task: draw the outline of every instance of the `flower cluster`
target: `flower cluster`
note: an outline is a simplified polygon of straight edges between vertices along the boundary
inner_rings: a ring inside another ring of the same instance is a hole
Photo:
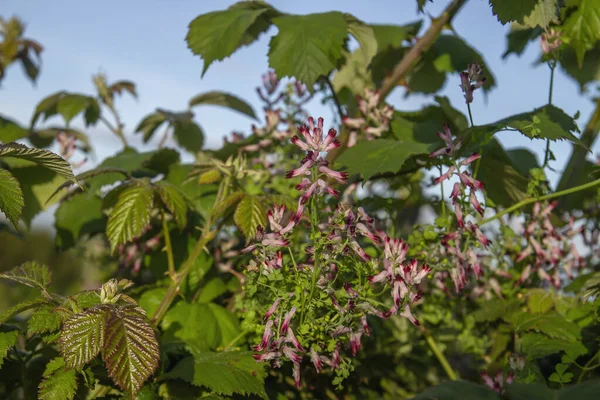
[[[465,96],[466,103],[468,104],[473,102],[473,92],[477,89],[481,87],[485,84],[487,78],[483,74],[483,68],[480,64],[476,63],[472,63],[467,66],[467,71],[460,72],[460,76],[461,82],[460,86]]]
[[[390,105],[379,106],[380,95],[378,91],[374,91],[370,89],[365,89],[364,96],[357,96],[361,116],[356,118],[344,117],[342,122],[346,126],[351,129],[347,146],[351,147],[356,144],[360,133],[364,134],[366,140],[372,140],[379,137],[389,130],[389,123],[393,115],[393,109]]]
[[[578,269],[584,267],[584,262],[575,245],[573,238],[582,232],[583,227],[575,228],[573,217],[563,232],[554,227],[551,221],[551,214],[558,203],[553,202],[542,207],[539,202],[534,204],[533,211],[530,219],[526,222],[523,234],[525,241],[525,246],[517,257],[516,262],[525,261],[526,265],[519,279],[519,284],[527,281],[532,273],[536,273],[541,280],[548,282],[557,288],[561,288],[561,272],[565,272],[569,279],[573,279],[573,269]]]
[[[76,144],[77,138],[73,135],[65,131],[61,131],[56,136],[59,149],[59,153],[65,160],[70,161],[75,154],[75,152],[78,148]],[[76,162],[71,162],[73,168],[79,168],[84,165],[87,161],[87,156],[83,160]]]
[[[299,128],[300,136],[294,136],[290,141],[307,153],[298,167],[286,173],[287,178],[303,177],[296,187],[300,192],[296,210],[289,211],[283,206],[277,206],[268,212],[269,230],[259,229],[253,241],[241,251],[253,255],[246,268],[245,304],[261,304],[259,314],[244,310],[243,317],[262,334],[260,343],[253,347],[256,361],[271,363],[275,367],[280,367],[285,360],[292,361],[295,384],[300,385],[301,366],[304,359],[309,359],[318,374],[328,366],[341,379],[347,377],[351,368],[345,348],[354,356],[360,351],[362,336],[371,334],[368,319],[374,317],[386,319],[393,315],[400,315],[419,325],[409,306],[422,299],[422,293],[416,289],[430,271],[429,267],[405,259],[408,248],[401,240],[379,235],[374,226],[375,220],[360,206],[356,211],[341,202],[329,212],[322,202],[323,195],[338,197],[340,193],[328,185],[326,177],[344,184],[348,174],[330,169],[322,154],[340,145],[333,128],[324,134],[322,117],[315,122],[311,117],[307,125]],[[304,259],[293,255],[299,249],[293,238],[307,238],[311,241],[304,247]],[[382,246],[381,257],[369,255],[370,250],[376,251]],[[307,237],[301,228],[307,222],[311,232]],[[381,303],[379,298],[389,292],[388,304]],[[373,296],[378,285],[378,297]]]
[[[505,379],[503,372],[499,371],[494,378],[491,378],[487,372],[483,371],[480,374],[486,386],[495,391],[503,395],[505,389],[505,385],[508,385],[512,383],[515,377],[514,373],[510,370]]]
[[[455,266],[450,274],[454,283],[456,291],[462,290],[467,281],[467,271],[471,269],[477,278],[481,275],[481,268],[478,255],[474,249],[465,247],[461,243],[464,236],[472,237],[486,249],[491,242],[478,226],[471,221],[466,221],[465,214],[469,214],[471,206],[480,216],[484,216],[484,208],[478,199],[477,194],[482,192],[484,184],[471,176],[466,167],[478,159],[480,155],[476,153],[458,162],[456,161],[457,151],[461,145],[460,141],[454,139],[449,127],[445,124],[443,132],[438,132],[438,136],[445,142],[446,146],[431,153],[430,157],[448,156],[452,160],[452,164],[445,173],[434,179],[434,184],[441,184],[455,176],[458,180],[454,184],[450,195],[457,223],[458,230],[445,234],[441,242],[447,253],[452,256]]]
[[[542,33],[541,38],[541,43],[542,52],[546,55],[551,54],[561,47],[562,43],[561,37],[561,33],[552,28],[551,28],[546,32]]]

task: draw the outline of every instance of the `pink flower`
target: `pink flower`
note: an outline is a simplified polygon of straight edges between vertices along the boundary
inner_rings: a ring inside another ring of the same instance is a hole
[[[341,172],[332,170],[326,166],[324,165],[319,166],[319,171],[324,173],[328,176],[336,180],[341,183],[345,183],[348,178],[348,173],[346,172]]]
[[[254,351],[261,351],[267,348],[271,339],[273,332],[272,333],[273,320],[269,320],[266,324],[261,343],[257,346],[253,346]]]
[[[291,327],[289,327],[287,331],[287,341],[293,344],[296,349],[301,352],[305,352],[305,350],[296,337]]]
[[[277,308],[278,305],[282,299],[281,298],[277,298],[268,310],[263,319],[264,321],[268,320],[273,313],[274,313]]]
[[[400,316],[405,318],[409,320],[414,326],[419,326],[420,324],[418,320],[413,316],[409,306],[410,305],[406,304],[403,311],[400,314]]]
[[[350,341],[351,351],[354,357],[357,354],[361,347],[361,340],[362,332],[352,332],[350,336]]]
[[[464,228],[464,224],[462,210],[459,204],[455,202],[454,207],[458,225],[460,229]]]
[[[322,361],[320,356],[313,347],[310,350],[310,357],[313,364],[317,373],[320,373],[322,368]]]
[[[294,363],[300,363],[302,359],[302,357],[297,353],[295,349],[292,348],[287,346],[283,346],[283,353],[288,359]]]
[[[433,180],[434,184],[438,184],[450,178],[455,170],[456,170],[456,167],[455,166],[451,166],[445,173],[438,177]]]
[[[291,320],[294,315],[296,311],[296,307],[292,307],[286,315],[285,315],[283,324],[282,325],[281,330],[281,334],[286,334],[287,331]]]
[[[470,201],[473,206],[478,213],[482,216],[484,215],[484,210],[477,198],[474,191],[471,191],[470,194]]]

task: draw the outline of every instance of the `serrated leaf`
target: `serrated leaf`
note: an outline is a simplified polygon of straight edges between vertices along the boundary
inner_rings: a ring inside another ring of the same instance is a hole
[[[570,44],[575,50],[579,66],[583,65],[584,56],[586,51],[592,49],[597,41],[600,40],[600,3],[596,0],[581,0],[578,7],[563,24],[563,32],[570,39]]]
[[[337,65],[342,55],[342,46],[347,35],[346,24],[343,14],[339,12],[330,12],[317,14],[303,15],[288,15],[274,18],[273,22],[279,29],[279,34],[271,39],[269,47],[269,64],[275,71],[279,77],[294,77],[306,85],[309,91],[313,92],[315,83],[319,77],[328,75]]]
[[[36,148],[28,148],[27,146],[16,143],[9,143],[4,145],[0,145],[0,157],[11,157],[20,159],[30,161],[49,169],[64,177],[75,181],[75,177],[72,171],[70,164],[58,155],[50,151]]]
[[[527,306],[530,312],[536,314],[546,313],[554,306],[553,293],[549,291],[542,289],[530,289],[527,294]]]
[[[111,246],[111,251],[114,253],[118,246],[128,242],[141,235],[143,231],[150,221],[150,214],[153,203],[153,198],[154,192],[150,186],[142,184],[135,184],[122,191],[115,206],[110,214],[108,218],[106,233]]]
[[[95,98],[89,96],[75,93],[69,93],[64,91],[60,91],[49,96],[40,101],[37,106],[31,121],[31,126],[34,127],[38,119],[43,116],[45,120],[54,115],[61,114],[67,124],[77,115],[83,112],[86,125],[94,124],[99,119],[100,113],[100,108]]]
[[[0,211],[4,213],[16,229],[18,229],[19,218],[23,210],[24,204],[23,192],[19,183],[15,177],[8,171],[0,167]]]
[[[503,59],[514,53],[519,57],[524,51],[528,44],[539,37],[544,32],[540,27],[530,28],[525,28],[513,24],[511,30],[506,36],[507,41],[506,50],[502,56]]]
[[[486,386],[476,384],[471,382],[463,381],[451,381],[449,382],[444,382],[434,387],[429,388],[412,399],[413,400],[481,400],[501,400],[500,395]]]
[[[193,357],[188,357],[179,362],[167,375],[172,378],[182,379],[197,386],[204,386],[219,394],[226,395],[239,394],[246,395],[255,394],[267,399],[263,383],[264,375],[261,365],[255,362],[251,352],[224,352],[220,353],[206,352],[194,352]]]
[[[376,37],[378,45],[378,52],[380,53],[389,49],[396,49],[402,47],[403,42],[416,36],[420,30],[423,21],[417,21],[404,25],[390,25],[372,24],[370,25]]]
[[[174,216],[180,230],[183,230],[187,224],[187,219],[188,203],[184,195],[177,186],[165,181],[160,181],[155,185],[158,195],[169,211]]]
[[[259,196],[251,195],[246,195],[241,199],[236,208],[234,215],[234,220],[237,226],[243,233],[247,240],[254,237],[259,226],[266,227],[267,221],[267,211],[264,203]]]
[[[534,332],[522,335],[521,340],[521,351],[528,356],[534,358],[543,357],[552,354],[559,353],[564,351],[567,355],[573,359],[587,353],[587,349],[581,342],[549,337],[539,333],[532,333]]]
[[[138,95],[137,94],[135,82],[124,80],[121,81],[118,81],[109,86],[109,91],[113,94],[117,94],[121,95],[122,93],[127,92],[131,94],[131,96],[137,99]]]
[[[557,0],[538,0],[538,1],[531,14],[527,15],[523,20],[523,25],[530,28],[534,28],[537,26],[547,30],[551,23],[558,23],[558,12],[559,10]]]
[[[143,142],[146,143],[151,139],[155,132],[166,120],[166,116],[161,113],[157,112],[148,115],[143,118],[137,126],[134,131],[136,133],[143,133]]]
[[[47,302],[47,300],[42,297],[38,298],[19,303],[0,314],[0,325],[4,324],[8,320],[12,317],[26,311],[30,309],[38,306]]]
[[[236,96],[228,93],[217,91],[213,91],[209,92],[203,93],[192,98],[189,102],[189,107],[200,105],[216,105],[225,107],[237,111],[250,117],[256,120],[257,118],[252,106],[247,103],[247,102]]]
[[[219,203],[214,205],[212,212],[212,218],[218,218],[230,208],[234,206],[240,202],[247,194],[243,192],[233,192],[228,195],[224,200]]]
[[[522,23],[525,17],[531,14],[539,0],[489,0],[493,12],[497,17],[499,21],[503,24],[514,21],[520,22]]]
[[[103,347],[105,340],[105,330],[112,311],[110,306],[100,305],[85,310],[75,315],[64,322],[59,340],[59,345],[61,352],[66,364],[69,368],[80,369],[86,364],[93,360],[100,352]]]
[[[230,55],[243,45],[249,44],[255,40],[261,32],[267,29],[268,25],[262,29],[258,29],[253,38],[246,35],[256,23],[262,22],[257,20],[270,9],[266,3],[264,8],[232,8],[225,10],[212,12],[198,16],[189,25],[186,39],[189,49],[195,54],[201,56],[204,62],[202,77],[213,62],[222,60]]]
[[[163,339],[167,342],[182,341],[204,351],[207,350],[214,350],[218,348],[227,346],[240,332],[240,327],[237,318],[230,312],[224,308],[216,304],[211,303],[205,304],[180,302],[167,312],[163,320],[162,325],[164,335]]]
[[[59,313],[55,312],[54,307],[46,306],[45,307],[41,307],[35,311],[27,321],[27,333],[29,337],[33,336],[35,334],[53,332],[59,330],[61,326],[62,319]]]
[[[38,399],[43,400],[71,400],[74,398],[77,388],[77,380],[76,371],[72,369],[65,369],[65,363],[63,358],[58,357],[51,360],[47,365],[43,375],[44,377],[39,386],[39,395]]]
[[[133,398],[148,378],[153,374],[159,363],[159,350],[155,332],[149,323],[143,310],[137,306],[128,305],[111,309],[110,316],[106,323],[104,347],[102,349],[102,356],[110,376],[115,382]]]
[[[409,157],[418,154],[430,153],[431,145],[412,141],[407,141],[384,139],[378,139],[370,141],[363,141],[348,149],[336,160],[338,163],[347,167],[347,172],[352,175],[360,174],[365,181],[376,175],[388,172],[395,173],[399,171]]]
[[[350,14],[345,13],[344,18],[346,22],[348,31],[359,43],[360,47],[362,50],[360,54],[363,56],[363,63],[368,66],[373,58],[378,53],[378,42],[372,27]]]
[[[27,286],[37,288],[43,291],[51,284],[51,274],[48,267],[35,261],[27,262],[6,272],[0,274],[0,278],[12,280]]]
[[[542,333],[549,337],[571,341],[576,341],[580,339],[581,335],[581,328],[574,323],[567,320],[562,316],[556,312],[550,312],[542,314],[532,314],[525,312],[515,312],[504,319],[512,324],[516,332],[522,332],[531,330]]]
[[[2,367],[4,359],[7,355],[10,349],[15,346],[19,333],[16,329],[15,331],[5,332],[0,332],[0,370]]]

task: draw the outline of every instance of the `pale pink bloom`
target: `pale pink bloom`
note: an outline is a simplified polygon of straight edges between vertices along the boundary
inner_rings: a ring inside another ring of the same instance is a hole
[[[287,332],[290,322],[296,311],[296,307],[294,306],[286,313],[281,329],[281,334],[285,334]]]
[[[265,321],[269,319],[272,314],[276,311],[277,307],[282,299],[278,297],[270,307],[265,315],[263,319]]]

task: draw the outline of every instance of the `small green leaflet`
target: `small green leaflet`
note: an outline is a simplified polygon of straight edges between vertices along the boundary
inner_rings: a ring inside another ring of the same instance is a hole
[[[342,46],[347,36],[347,27],[343,14],[338,11],[318,14],[302,15],[287,15],[274,18],[273,22],[279,29],[279,34],[271,39],[269,47],[269,64],[280,77],[294,77],[306,85],[312,93],[316,80],[322,76],[328,76],[331,71],[335,69],[342,55]]]
[[[217,91],[212,91],[210,92],[202,93],[189,100],[189,107],[200,105],[216,105],[225,107],[239,112],[257,120],[256,115],[252,107],[245,101],[234,95],[228,93]]]
[[[128,242],[141,235],[144,229],[148,224],[150,220],[150,212],[152,208],[154,192],[150,186],[143,184],[135,184],[122,191],[115,206],[109,216],[107,224],[107,236],[111,245],[111,251],[114,253],[118,246]]]
[[[493,12],[497,17],[499,21],[503,24],[514,21],[520,22],[522,23],[525,17],[531,14],[539,0],[489,0]]]
[[[69,368],[80,369],[86,364],[93,360],[99,353],[104,344],[106,322],[110,313],[110,307],[105,305],[101,305],[83,311],[75,315],[66,321],[63,325],[61,334],[59,338],[59,345],[66,364]]]
[[[557,0],[539,0],[531,14],[525,17],[523,21],[523,25],[530,28],[534,28],[538,26],[544,29],[548,28],[551,23],[558,23],[559,11]]]
[[[347,172],[352,175],[357,174],[361,174],[364,180],[368,180],[376,175],[388,172],[395,173],[399,172],[408,158],[417,154],[426,154],[430,152],[431,148],[431,144],[420,143],[412,141],[407,141],[384,139],[379,139],[370,141],[363,141],[348,149],[336,160],[338,163],[347,167]]]
[[[67,125],[77,115],[83,112],[86,126],[96,123],[100,116],[100,108],[98,102],[92,97],[85,95],[60,91],[49,96],[40,101],[37,106],[31,121],[31,127],[34,127],[39,118],[43,116],[45,120],[54,115],[58,114],[62,115]]]
[[[45,306],[37,309],[27,321],[27,335],[30,337],[37,333],[44,333],[53,332],[59,330],[61,326],[61,315],[55,311],[53,306]]]
[[[0,168],[0,211],[2,211],[17,230],[18,227],[19,218],[23,210],[24,204],[24,199],[20,184],[17,180],[11,173],[4,169]]]
[[[27,286],[33,287],[45,291],[51,282],[51,274],[48,267],[35,261],[27,262],[4,273],[0,273],[0,278],[12,280]]]
[[[161,200],[175,219],[180,230],[183,230],[187,224],[188,203],[184,195],[177,186],[165,181],[160,181],[155,185],[157,193]]]
[[[373,58],[378,53],[378,42],[373,29],[370,25],[366,24],[352,15],[347,13],[343,15],[347,25],[348,31],[359,43],[362,50],[360,53],[363,57],[363,63],[368,66]]]
[[[0,332],[0,368],[3,366],[4,359],[7,355],[9,350],[14,346],[15,346],[19,333],[18,329],[14,331],[6,332]]]
[[[264,376],[263,367],[254,360],[251,352],[224,352],[218,353],[193,351],[193,356],[185,358],[176,365],[174,369],[167,374],[168,377],[182,379],[197,386],[204,386],[221,395],[231,395],[235,393],[246,395],[254,394],[266,399],[263,382]]]
[[[39,386],[39,400],[71,400],[74,398],[77,388],[77,381],[76,370],[72,369],[66,370],[64,360],[61,356],[53,359],[47,364],[46,369],[43,375],[44,378]]]
[[[0,326],[7,321],[12,317],[30,309],[38,306],[47,302],[47,300],[41,297],[35,299],[29,300],[18,304],[12,307],[0,314]]]
[[[246,238],[248,240],[254,237],[259,226],[266,227],[267,219],[267,214],[265,210],[265,205],[263,200],[262,202],[259,196],[251,195],[246,195],[237,205],[234,215],[234,220],[239,229],[240,229]]]
[[[76,182],[76,180],[71,168],[71,165],[60,156],[50,151],[36,148],[28,148],[27,146],[17,143],[8,143],[4,145],[0,145],[0,157],[13,157],[33,162],[53,171],[67,179],[70,179]]]

